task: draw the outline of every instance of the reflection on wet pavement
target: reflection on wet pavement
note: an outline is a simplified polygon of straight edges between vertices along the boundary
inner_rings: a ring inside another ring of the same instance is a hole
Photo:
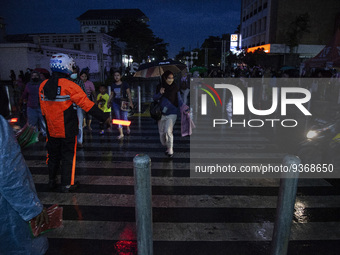
[[[305,209],[306,209],[304,204],[300,202],[296,202],[295,204],[294,213],[294,221],[295,221],[299,223],[307,223],[308,221],[308,217],[307,217]]]
[[[175,139],[175,157],[170,160],[164,155],[164,150],[160,144],[156,123],[148,117],[132,117],[131,136],[126,136],[120,142],[116,138],[118,131],[114,129],[99,137],[98,123],[94,120],[92,132],[85,131],[84,149],[77,151],[77,161],[76,178],[81,184],[75,193],[66,194],[47,191],[48,174],[45,162],[46,154],[44,144],[38,143],[23,152],[27,163],[32,173],[40,199],[45,205],[60,204],[64,209],[64,227],[48,233],[50,247],[47,255],[77,254],[81,255],[94,254],[137,254],[134,199],[133,158],[138,153],[146,153],[151,157],[154,255],[193,254],[197,255],[216,254],[268,254],[275,218],[277,197],[280,179],[208,179],[190,178],[189,165],[189,137],[180,137],[180,124],[178,120],[174,129]],[[340,249],[340,191],[326,181],[318,179],[301,179],[299,184],[288,254],[332,254]],[[257,162],[269,155],[280,155],[280,149],[260,132],[252,132],[251,137],[245,129],[225,130],[226,135],[231,138],[227,146],[230,152],[228,162],[242,162],[240,155],[246,156],[249,162]],[[253,140],[252,145],[247,145],[247,136]]]

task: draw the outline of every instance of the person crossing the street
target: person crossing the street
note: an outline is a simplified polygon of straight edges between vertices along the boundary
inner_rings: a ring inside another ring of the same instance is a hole
[[[50,60],[50,67],[52,71],[52,77],[42,82],[39,88],[39,95],[41,110],[46,122],[47,130],[47,145],[48,157],[47,161],[49,173],[49,188],[54,189],[57,187],[56,178],[61,163],[61,192],[70,192],[77,188],[78,184],[75,180],[75,171],[76,155],[78,127],[77,108],[77,104],[86,112],[92,115],[101,121],[109,121],[102,111],[89,99],[84,91],[76,84],[68,79],[72,73],[75,65],[74,60],[66,54],[61,53],[53,54]]]

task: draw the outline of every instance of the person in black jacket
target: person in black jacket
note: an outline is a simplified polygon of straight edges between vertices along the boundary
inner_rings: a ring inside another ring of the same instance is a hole
[[[162,117],[158,122],[158,126],[161,144],[167,148],[165,153],[169,158],[173,158],[173,128],[175,124],[177,117],[178,110],[183,104],[182,98],[181,98],[178,85],[174,81],[174,74],[170,71],[165,71],[162,76],[162,82],[158,85],[156,89],[156,94],[152,97],[156,101],[160,100],[160,104],[162,109]]]

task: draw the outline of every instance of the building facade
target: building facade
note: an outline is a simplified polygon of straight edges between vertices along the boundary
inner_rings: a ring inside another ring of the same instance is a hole
[[[18,75],[20,70],[24,71],[28,68],[34,69],[37,68],[44,68],[50,70],[49,64],[51,56],[57,53],[62,52],[71,56],[75,59],[76,63],[81,69],[84,68],[89,67],[93,74],[100,74],[100,67],[99,63],[97,59],[97,54],[92,52],[88,52],[86,53],[81,51],[70,49],[62,49],[55,47],[42,45],[42,46],[32,43],[2,43],[0,46],[0,80],[9,80],[9,71],[12,70]]]
[[[0,18],[0,43],[1,43],[5,42],[6,30],[6,25],[3,18],[1,16]]]
[[[337,24],[336,22],[340,12],[340,0],[324,0],[326,1],[312,0],[241,0],[241,22],[242,48],[251,48],[253,50],[262,45],[267,45],[267,52],[271,54],[276,54],[281,55],[291,53],[297,54],[301,60],[313,57],[322,50],[323,47],[327,44],[334,34]],[[308,31],[303,31],[299,34],[296,47],[289,46],[290,37],[289,30],[291,27],[291,23],[296,22],[299,17],[303,17],[304,15],[308,17]]]
[[[120,68],[122,64],[122,60],[120,47],[115,46],[115,42],[114,38],[106,34],[102,33],[83,33],[79,34],[46,34],[32,35],[32,37],[34,44],[42,46],[47,46],[61,48],[63,49],[69,49],[81,52],[75,58],[76,62],[86,59],[91,60],[95,60],[98,64],[99,69],[94,70],[89,67],[91,75],[94,80],[98,80],[103,81],[106,79],[106,75],[110,68]],[[96,55],[96,58],[92,57],[92,55]]]
[[[19,70],[26,70],[26,68],[45,68],[49,70],[49,58],[55,53],[61,52],[71,55],[75,60],[80,69],[88,67],[90,70],[90,76],[93,81],[99,81],[103,82],[107,77],[110,68],[120,68],[122,64],[121,48],[114,45],[114,39],[106,34],[100,33],[88,33],[86,34],[43,34],[21,35],[13,35],[7,37],[7,42],[0,44],[0,57],[1,77],[7,77],[2,73],[11,70],[19,72]],[[7,65],[8,61],[11,65]]]
[[[86,33],[90,32],[99,33],[107,33],[111,31],[115,28],[116,23],[120,20],[124,18],[131,18],[139,20],[144,22],[148,22],[149,20],[145,14],[139,9],[106,9],[102,10],[89,10],[84,13],[76,19],[80,22],[80,29],[81,33]]]
[[[26,70],[26,68],[45,68],[49,70],[49,59],[52,54],[60,52],[70,54],[75,60],[80,69],[88,67],[90,70],[90,76],[93,81],[105,81],[111,69],[126,68],[132,60],[132,56],[128,56],[124,55],[125,44],[106,34],[115,28],[115,24],[120,20],[127,17],[140,20],[144,22],[150,21],[140,9],[107,9],[105,10],[89,10],[77,18],[80,24],[80,33],[70,34],[57,34],[53,33],[49,34],[32,34],[6,35],[5,22],[0,16],[0,74],[2,79],[7,79],[9,71],[14,70],[17,74],[21,70]]]

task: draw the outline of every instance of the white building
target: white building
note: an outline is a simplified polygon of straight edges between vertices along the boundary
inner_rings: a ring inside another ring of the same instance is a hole
[[[21,69],[25,72],[26,68],[45,68],[49,70],[49,59],[52,54],[60,52],[69,54],[74,57],[80,69],[87,67],[90,69],[90,80],[103,82],[106,79],[110,69],[118,69],[130,65],[133,57],[123,55],[125,44],[106,34],[114,28],[117,21],[124,18],[131,18],[140,20],[146,23],[149,19],[138,9],[108,9],[106,10],[89,10],[77,18],[80,23],[80,33],[70,34],[35,34],[13,35],[6,35],[4,20],[0,16],[0,79],[5,80],[9,79],[10,70],[14,70],[17,75]]]
[[[49,61],[52,55],[56,53],[62,52],[68,54],[74,58],[77,64],[81,69],[86,67],[90,68],[91,72],[96,73],[100,73],[100,67],[97,58],[97,54],[89,52],[87,53],[80,51],[69,49],[61,49],[56,47],[44,46],[39,46],[35,44],[29,43],[2,43],[0,46],[0,76],[1,80],[9,80],[9,76],[10,70],[14,70],[14,72],[18,75],[20,70],[23,70],[24,73],[27,68],[35,69],[36,68],[44,68],[50,71],[49,65]]]
[[[14,70],[18,74],[20,69],[24,71],[28,68],[33,69],[39,67],[49,69],[49,59],[52,54],[60,52],[70,54],[75,60],[80,69],[88,67],[90,70],[90,76],[93,81],[103,81],[107,78],[106,75],[111,68],[119,68],[122,64],[121,49],[117,47],[112,48],[114,40],[112,37],[102,33],[88,33],[86,34],[47,34],[19,35],[9,36],[11,43],[4,43],[0,44],[0,72],[2,79],[6,79],[10,70]]]
[[[48,34],[32,35],[33,42],[37,45],[44,46],[56,47],[61,48],[60,51],[61,53],[65,49],[70,49],[82,52],[79,56],[82,61],[86,63],[86,61],[95,60],[92,58],[84,59],[85,56],[91,54],[95,53],[96,57],[95,61],[96,61],[99,68],[98,70],[92,70],[90,67],[90,62],[88,65],[92,79],[97,80],[103,81],[106,79],[105,74],[112,68],[119,68],[122,64],[122,60],[121,51],[120,47],[114,46],[114,41],[117,45],[113,37],[103,33],[89,33],[83,34]]]
[[[105,9],[101,10],[89,10],[84,13],[76,19],[80,22],[80,29],[81,33],[86,33],[90,32],[99,33],[107,33],[111,31],[115,28],[116,23],[120,20],[124,18],[130,18],[139,20],[143,22],[148,22],[149,20],[145,14],[139,9]]]

